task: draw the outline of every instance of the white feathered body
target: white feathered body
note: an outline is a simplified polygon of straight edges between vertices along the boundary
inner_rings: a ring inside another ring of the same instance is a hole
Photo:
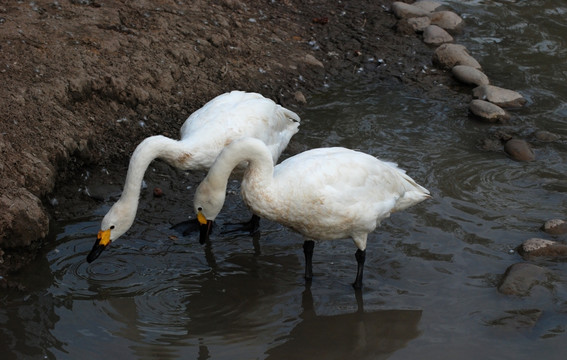
[[[270,178],[254,175],[255,171],[261,172],[269,170],[252,166],[246,170],[242,183],[242,196],[252,211],[261,217],[283,224],[311,239],[328,240],[352,237],[359,249],[364,250],[366,246],[366,235],[393,212],[400,211],[429,198],[429,191],[419,185],[394,163],[380,161],[371,155],[343,148],[320,148],[301,153],[284,161],[273,169],[273,174]]]
[[[239,91],[232,91],[218,96],[190,115],[180,130],[182,142],[190,143],[187,160],[181,155],[180,167],[196,169],[208,169],[222,150],[234,140],[244,137],[252,137],[263,141],[270,151],[273,161],[276,162],[294,134],[298,132],[300,118],[293,112],[258,94]]]

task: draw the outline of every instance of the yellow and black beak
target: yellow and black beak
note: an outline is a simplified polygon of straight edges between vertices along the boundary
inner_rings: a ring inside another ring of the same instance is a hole
[[[199,221],[200,235],[200,244],[204,244],[209,240],[209,236],[211,232],[212,228],[213,222],[212,220],[207,220],[205,216],[203,215],[201,211],[199,211],[197,215],[198,223]]]
[[[101,230],[98,232],[97,239],[92,249],[87,257],[87,262],[90,263],[99,257],[102,252],[111,242],[110,237],[111,229]]]

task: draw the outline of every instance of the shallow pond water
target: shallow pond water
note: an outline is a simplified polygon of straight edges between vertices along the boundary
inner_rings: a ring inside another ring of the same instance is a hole
[[[103,216],[121,192],[119,184],[105,184],[103,175],[85,176],[83,193],[100,194],[100,203],[88,197],[74,205],[73,216],[55,226],[42,256],[18,277],[31,290],[25,294],[10,292],[0,298],[1,348],[7,349],[5,358],[92,358],[299,359],[392,358],[396,359],[483,358],[563,358],[567,334],[567,264],[561,261],[543,261],[537,263],[554,271],[555,279],[522,298],[501,295],[496,287],[509,265],[523,261],[513,249],[530,237],[552,238],[539,230],[545,220],[565,217],[567,205],[567,126],[565,42],[567,8],[560,1],[502,2],[477,1],[449,3],[468,20],[466,33],[457,39],[477,58],[494,84],[519,91],[530,100],[526,108],[514,112],[511,126],[485,125],[467,117],[467,104],[456,104],[453,98],[419,95],[403,86],[387,86],[362,80],[357,84],[334,85],[316,94],[302,112],[302,124],[285,157],[300,149],[324,146],[346,146],[396,162],[432,193],[433,198],[387,220],[369,238],[363,292],[355,293],[350,285],[356,274],[355,248],[350,240],[316,243],[314,259],[314,278],[311,286],[304,285],[302,237],[277,224],[262,220],[260,236],[222,236],[216,231],[209,246],[200,246],[196,235],[182,236],[173,226],[192,213],[191,201],[196,183],[204,174],[184,174],[156,161],[148,171],[137,220],[131,230],[90,265],[85,260]],[[537,160],[529,163],[513,162],[502,152],[479,151],[478,142],[500,129],[510,129],[534,143]],[[238,196],[238,182],[230,182],[228,201],[219,219],[220,227],[225,222],[250,216]],[[552,143],[535,142],[530,136],[536,130],[548,130],[564,138]],[[152,187],[162,187],[166,196],[153,198]],[[450,90],[461,94],[470,90],[460,86]],[[535,311],[542,311],[536,322],[530,320]]]

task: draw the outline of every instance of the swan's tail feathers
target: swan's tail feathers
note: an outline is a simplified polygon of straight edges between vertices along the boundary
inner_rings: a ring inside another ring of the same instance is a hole
[[[398,199],[394,208],[392,212],[402,211],[427,199],[432,198],[429,194],[419,190],[412,191],[404,192],[403,196]]]
[[[406,181],[406,190],[403,194],[397,201],[395,207],[392,211],[400,211],[404,210],[425,200],[431,198],[430,191],[420,185],[411,178],[407,174],[403,173],[402,177],[403,176]]]
[[[298,123],[300,122],[300,117],[294,112],[290,110],[280,106],[281,113],[286,117],[286,118]]]

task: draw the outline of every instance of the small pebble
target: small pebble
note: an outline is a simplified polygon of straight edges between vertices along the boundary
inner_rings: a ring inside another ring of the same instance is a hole
[[[161,188],[157,187],[156,186],[153,190],[153,193],[154,197],[162,197],[164,194]]]
[[[304,95],[301,91],[297,91],[294,93],[294,97],[297,102],[302,104],[306,104],[307,102],[307,101]]]

